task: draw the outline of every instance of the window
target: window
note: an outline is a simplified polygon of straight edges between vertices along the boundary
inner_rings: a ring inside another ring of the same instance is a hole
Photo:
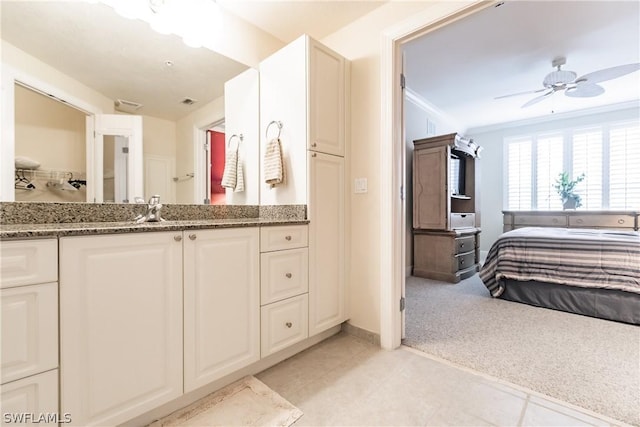
[[[554,188],[555,180],[562,171],[566,171],[573,179],[584,173],[585,179],[575,188],[582,199],[582,209],[640,209],[640,124],[635,123],[609,124],[506,139],[505,146],[506,210],[562,210],[562,203]]]

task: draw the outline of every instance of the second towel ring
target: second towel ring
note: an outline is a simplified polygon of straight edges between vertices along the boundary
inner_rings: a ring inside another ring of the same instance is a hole
[[[233,134],[229,139],[227,143],[227,147],[228,149],[231,145],[231,143],[234,138],[238,138],[239,139],[238,146],[238,148],[241,141],[242,143],[243,139],[243,134],[237,135],[238,134]]]
[[[278,129],[278,134],[276,138],[280,138],[282,127],[283,126],[281,121],[272,120],[267,126],[265,132],[265,136],[268,140],[269,139],[268,135],[269,129],[273,124],[277,125]]]

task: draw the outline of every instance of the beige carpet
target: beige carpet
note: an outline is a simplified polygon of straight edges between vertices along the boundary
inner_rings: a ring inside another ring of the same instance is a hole
[[[201,427],[218,426],[290,426],[304,414],[300,410],[254,377],[248,376],[213,393],[187,407],[177,411],[162,419],[152,423],[149,427],[174,426],[197,426]]]
[[[626,324],[530,306],[523,304],[491,298],[477,275],[456,284],[445,283],[412,277],[407,280],[406,301],[406,345],[450,361],[633,425],[640,425],[640,327]]]

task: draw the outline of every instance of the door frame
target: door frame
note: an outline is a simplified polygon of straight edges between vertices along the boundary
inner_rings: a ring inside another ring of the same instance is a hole
[[[15,84],[17,84],[63,103],[90,116],[103,113],[102,109],[86,102],[51,84],[34,77],[29,74],[2,63],[2,67],[0,106],[2,113],[0,119],[1,132],[0,137],[0,201],[15,202],[15,190],[10,184],[13,180],[15,167],[14,163],[15,153]]]
[[[399,303],[405,278],[404,246],[406,241],[402,215],[404,211],[401,190],[405,172],[404,155],[405,144],[403,140],[404,126],[402,115],[403,92],[400,84],[402,65],[402,44],[498,3],[497,1],[471,0],[464,2],[445,2],[437,3],[422,12],[403,22],[384,31],[382,35],[380,67],[381,79],[380,164],[380,226],[380,337],[382,349],[393,349],[401,346],[402,332],[402,317]]]

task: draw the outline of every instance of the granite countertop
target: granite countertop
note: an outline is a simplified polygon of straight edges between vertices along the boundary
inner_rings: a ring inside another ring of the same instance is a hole
[[[147,206],[142,204],[42,202],[0,202],[0,239],[17,239],[93,235],[138,232],[168,231],[284,225],[308,224],[305,205],[190,205],[168,204],[162,206],[162,216],[166,221],[159,222],[137,223],[132,219],[145,212]]]
[[[234,218],[232,219],[183,220],[169,220],[161,222],[152,222],[138,224],[132,221],[110,222],[97,222],[28,224],[10,224],[0,225],[0,239],[29,238],[56,237],[126,233],[134,232],[173,231],[225,228],[309,224],[308,220],[297,219],[269,218]]]

